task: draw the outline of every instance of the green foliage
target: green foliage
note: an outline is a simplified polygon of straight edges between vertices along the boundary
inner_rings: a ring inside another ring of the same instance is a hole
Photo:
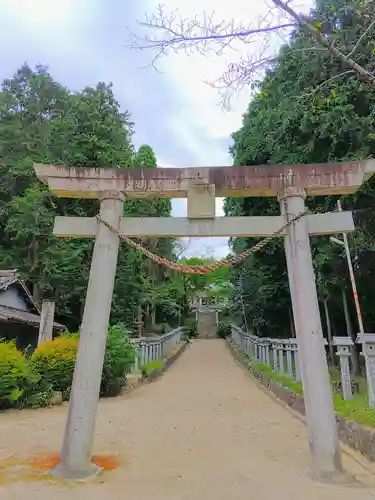
[[[50,384],[53,390],[57,391],[61,391],[64,395],[71,386],[72,382],[78,345],[78,335],[62,335],[51,341],[45,342],[38,347],[31,356],[31,366],[34,371],[39,374],[41,378]]]
[[[114,325],[109,329],[102,375],[101,388],[100,390],[101,396],[117,396],[126,382],[126,374],[130,373],[131,369],[134,364],[135,358],[135,347],[130,343],[129,338],[123,325]]]
[[[40,376],[40,379],[33,383],[29,394],[26,400],[25,405],[32,408],[41,408],[50,406],[53,398],[54,392],[51,384],[47,380]]]
[[[369,407],[368,405],[366,380],[363,378],[358,378],[360,392],[353,395],[352,400],[343,400],[340,394],[336,393],[333,394],[334,409],[339,414],[349,419],[368,426],[375,426],[375,409]],[[284,387],[288,388],[299,395],[303,395],[303,391],[302,384],[289,377],[288,375],[274,372],[271,366],[252,359],[246,354],[239,350],[235,347],[238,353],[247,364],[250,371],[260,373],[267,379],[276,382]],[[331,383],[336,376],[335,372],[331,378]]]
[[[284,374],[278,373],[273,371],[271,366],[258,362],[251,361],[249,364],[250,368],[257,372],[261,373],[269,379],[279,383],[279,384],[292,390],[301,396],[303,392],[301,383],[297,382],[288,376]]]
[[[24,354],[16,348],[15,342],[11,342],[0,340],[0,409],[9,408],[18,408],[24,405],[28,397],[32,394],[34,387],[40,380],[40,376],[31,369]]]
[[[143,364],[140,368],[142,375],[146,377],[151,377],[162,373],[164,369],[164,361],[162,360],[156,360],[149,363]]]
[[[195,317],[190,316],[185,319],[183,327],[189,338],[193,338],[196,337],[197,333],[197,321]]]
[[[32,291],[34,300],[39,303],[44,298],[53,297],[56,303],[56,318],[72,331],[79,327],[83,310],[83,301],[86,293],[93,242],[88,239],[58,239],[52,233],[54,217],[59,215],[80,216],[94,216],[98,211],[98,202],[94,200],[81,200],[58,198],[36,179],[33,169],[33,162],[39,162],[78,166],[125,168],[132,166],[156,168],[156,157],[151,147],[143,144],[136,153],[132,143],[133,125],[129,112],[121,109],[114,96],[112,86],[101,82],[78,92],[72,92],[55,81],[44,66],[37,66],[34,70],[25,64],[10,78],[3,81],[0,93],[0,175],[2,181],[0,187],[0,268],[17,268]],[[149,322],[164,323],[166,315],[171,321],[177,321],[179,303],[163,300],[166,294],[159,291],[167,280],[161,267],[150,263],[134,249],[121,245],[112,307],[111,324],[123,321],[133,332],[139,306]],[[168,200],[127,200],[124,207],[125,216],[170,216],[172,203]],[[174,241],[170,239],[155,239],[145,243],[155,252],[168,258],[174,258]]]
[[[50,384],[53,390],[62,392],[64,400],[69,399],[73,376],[78,346],[79,334],[70,335],[62,335],[51,341],[41,344],[35,351],[31,357],[31,366],[34,372],[38,373],[43,380]],[[105,356],[103,366],[101,386],[100,392],[101,396],[113,396],[118,394],[126,382],[126,374],[130,372],[135,360],[135,349],[129,339],[126,328],[121,324],[110,327],[108,333]]]
[[[219,320],[217,331],[218,337],[224,339],[231,335],[231,323],[229,319],[227,320]]]
[[[337,413],[349,419],[368,426],[375,426],[375,410],[368,406],[366,382],[362,380],[362,384],[360,386],[360,391],[358,394],[354,394],[352,400],[344,400],[339,394],[333,393],[334,408]],[[250,361],[249,364],[250,369],[254,370],[261,373],[269,379],[274,381],[285,387],[290,389],[299,395],[303,395],[302,384],[297,382],[286,375],[285,374],[275,373],[270,366],[257,362]]]
[[[313,50],[314,42],[305,31],[297,29],[288,45],[282,48],[277,63],[267,72],[263,81],[253,88],[255,94],[243,118],[242,127],[233,134],[232,156],[236,165],[262,165],[262,169],[272,164],[307,164],[361,159],[375,156],[375,115],[374,111],[375,89],[359,79],[354,73],[343,73],[342,65],[325,50]],[[232,271],[231,309],[234,314],[241,315],[259,336],[290,337],[292,332],[291,309],[283,243],[282,239],[273,241]],[[330,316],[337,332],[346,330],[341,291],[347,291],[348,298],[352,297],[345,258],[342,249],[332,244],[327,237],[312,238],[312,248],[320,300],[329,299]],[[336,0],[332,2],[319,2],[318,6],[311,14],[315,21],[321,23],[323,31],[331,34],[336,44],[345,53],[349,53],[370,23],[369,12],[358,0]],[[356,278],[366,326],[369,331],[375,326],[375,311],[372,305],[373,283],[371,277],[375,271],[375,237],[374,210],[356,216],[357,232],[350,237],[350,244],[356,257]],[[275,215],[280,213],[277,201],[264,198],[226,198],[225,203],[225,215]],[[342,197],[344,210],[375,206],[375,180],[370,180],[356,194]],[[356,61],[373,72],[375,65],[372,50],[373,30],[356,49]],[[333,211],[336,207],[336,199],[332,196],[308,199],[309,208],[317,212]],[[255,244],[257,239],[235,238],[231,240],[232,252],[239,253]],[[354,305],[350,299],[350,315],[355,318]]]

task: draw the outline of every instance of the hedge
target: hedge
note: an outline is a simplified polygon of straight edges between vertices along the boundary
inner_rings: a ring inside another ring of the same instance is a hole
[[[18,350],[14,342],[0,340],[0,409],[11,408],[21,408],[25,406],[37,407],[49,405],[54,391],[61,391],[64,399],[69,400],[79,339],[79,333],[76,334],[64,334],[51,341],[43,343],[35,350],[29,360],[24,353]],[[109,329],[102,376],[100,396],[114,396],[118,394],[126,382],[126,374],[130,372],[135,360],[135,348],[130,342],[126,332],[122,325],[116,325]]]
[[[62,392],[64,396],[70,389],[72,382],[78,343],[78,335],[64,334],[51,341],[48,341],[40,345],[34,352],[31,357],[30,362],[32,369],[42,377],[46,381],[51,384],[53,390]]]

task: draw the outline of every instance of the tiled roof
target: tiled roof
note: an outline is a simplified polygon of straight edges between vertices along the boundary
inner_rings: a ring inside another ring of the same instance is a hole
[[[40,323],[40,316],[23,310],[18,309],[3,305],[0,305],[0,321],[10,321],[18,323],[23,323],[38,327]],[[54,330],[62,331],[66,330],[65,326],[58,323],[54,323]]]
[[[19,277],[16,270],[0,270],[0,290],[7,290],[8,287],[13,284],[19,282]]]

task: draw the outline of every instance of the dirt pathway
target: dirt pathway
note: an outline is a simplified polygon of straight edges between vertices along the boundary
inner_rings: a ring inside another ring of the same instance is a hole
[[[272,500],[280,498],[291,500],[352,500],[354,496],[358,500],[375,498],[375,487],[356,489],[328,486],[311,482],[305,471],[310,463],[305,428],[289,411],[276,403],[248,377],[232,358],[223,341],[209,340],[194,342],[182,357],[160,380],[145,386],[124,397],[100,402],[94,453],[118,455],[119,465],[115,471],[105,472],[97,483],[71,485],[43,478],[27,477],[21,464],[17,470],[16,463],[6,457],[16,452],[16,460],[42,452],[52,453],[59,450],[67,407],[6,413],[0,415],[0,473],[0,499],[5,500],[58,500],[68,498],[72,500],[184,500]],[[345,456],[345,466],[358,474],[368,482],[372,477],[352,459]]]

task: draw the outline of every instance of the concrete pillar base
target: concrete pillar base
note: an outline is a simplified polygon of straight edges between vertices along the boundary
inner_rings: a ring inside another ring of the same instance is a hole
[[[361,487],[362,483],[358,481],[354,475],[349,473],[345,471],[333,471],[329,472],[316,470],[308,470],[308,473],[311,478],[312,479],[323,484],[328,484],[337,486],[356,487]]]
[[[60,463],[56,466],[46,473],[46,475],[55,477],[55,478],[74,481],[77,482],[88,482],[92,481],[102,472],[103,468],[97,466],[91,462],[89,468],[82,470],[71,469],[65,466]]]

